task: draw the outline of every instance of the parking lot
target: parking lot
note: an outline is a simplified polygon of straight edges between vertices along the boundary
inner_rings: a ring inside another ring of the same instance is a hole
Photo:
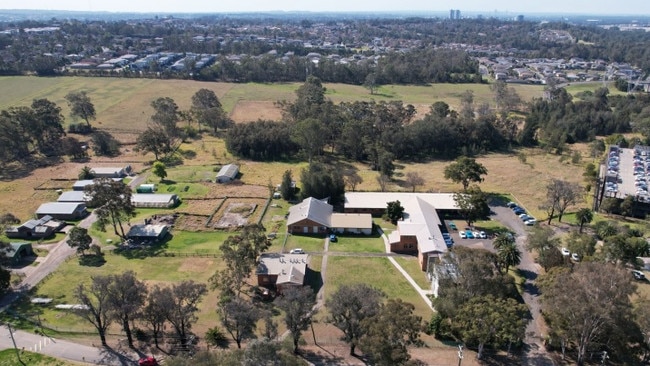
[[[626,149],[615,147],[610,148],[608,155],[605,185],[605,196],[623,198],[627,196],[634,196],[640,201],[650,202],[650,196],[648,188],[650,181],[650,148],[643,146],[638,146],[633,149]]]

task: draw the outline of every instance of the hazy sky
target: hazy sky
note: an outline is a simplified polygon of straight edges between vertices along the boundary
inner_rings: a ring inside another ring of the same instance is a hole
[[[0,0],[0,9],[31,9],[130,12],[240,12],[280,10],[287,11],[401,11],[447,11],[452,8],[468,12],[480,12],[486,16],[495,12],[526,13],[536,13],[540,12],[565,14],[572,13],[595,14],[627,14],[650,15],[650,0],[485,0],[460,0],[448,1],[426,0],[262,0],[104,0]]]

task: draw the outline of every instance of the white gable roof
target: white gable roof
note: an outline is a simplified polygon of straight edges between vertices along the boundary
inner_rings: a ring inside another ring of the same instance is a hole
[[[287,221],[288,226],[303,220],[308,219],[327,227],[331,227],[331,216],[333,211],[333,207],[325,202],[316,199],[311,197],[305,199],[300,203],[289,208],[289,215]]]

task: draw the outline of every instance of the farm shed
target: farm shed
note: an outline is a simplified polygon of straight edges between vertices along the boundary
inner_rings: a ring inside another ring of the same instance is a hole
[[[154,193],[156,190],[156,188],[155,184],[141,184],[136,188],[136,192],[139,193]]]
[[[146,194],[136,193],[132,195],[131,200],[134,206],[140,208],[167,208],[174,207],[178,202],[178,196],[175,194]]]
[[[87,203],[91,201],[91,197],[87,195],[84,191],[65,191],[58,197],[57,202],[74,202]]]
[[[65,226],[65,223],[60,221],[55,220],[50,216],[44,216],[43,218],[30,220],[18,226],[10,226],[5,229],[5,235],[9,238],[19,238],[24,239],[41,238],[45,238],[50,236]]]
[[[141,241],[148,241],[152,240],[159,241],[163,240],[169,233],[169,229],[168,225],[160,224],[139,224],[131,226],[131,227],[126,236],[129,239]]]
[[[10,243],[8,247],[3,249],[6,256],[11,262],[13,264],[19,263],[24,257],[35,256],[34,252],[30,243],[20,242],[22,243]]]
[[[96,178],[122,178],[127,175],[124,167],[120,168],[121,167],[94,167],[90,169],[92,170]]]
[[[218,173],[216,177],[216,183],[227,183],[232,181],[236,179],[236,178],[239,173],[239,166],[234,164],[229,164],[222,167]]]
[[[281,293],[283,288],[294,286],[303,286],[308,268],[308,254],[302,254],[267,253],[263,253],[259,259],[259,264],[256,271],[258,282],[258,286],[267,287],[276,287],[277,291]]]
[[[84,191],[86,186],[90,185],[95,184],[95,180],[78,180],[80,181],[76,181],[73,185],[73,190],[76,191]],[[120,178],[111,178],[115,181],[121,181],[124,179]]]
[[[86,216],[88,212],[84,203],[65,202],[51,202],[42,204],[41,205],[36,212],[37,219],[43,218],[46,216],[50,216],[55,219],[60,220],[75,220],[80,219]]]

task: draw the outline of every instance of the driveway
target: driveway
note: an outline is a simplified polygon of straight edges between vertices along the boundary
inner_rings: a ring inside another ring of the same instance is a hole
[[[513,231],[516,236],[516,242],[521,254],[521,262],[518,267],[526,279],[522,298],[529,308],[532,318],[529,322],[526,329],[526,336],[524,341],[527,346],[525,357],[526,361],[524,364],[529,365],[537,365],[541,366],[554,365],[554,362],[548,357],[543,344],[545,334],[542,333],[546,328],[545,322],[542,316],[539,296],[540,294],[535,282],[536,279],[541,270],[541,266],[535,262],[531,254],[526,248],[526,241],[528,232],[526,227],[518,216],[514,214],[510,208],[500,205],[490,205],[493,214],[491,218],[498,221]]]

